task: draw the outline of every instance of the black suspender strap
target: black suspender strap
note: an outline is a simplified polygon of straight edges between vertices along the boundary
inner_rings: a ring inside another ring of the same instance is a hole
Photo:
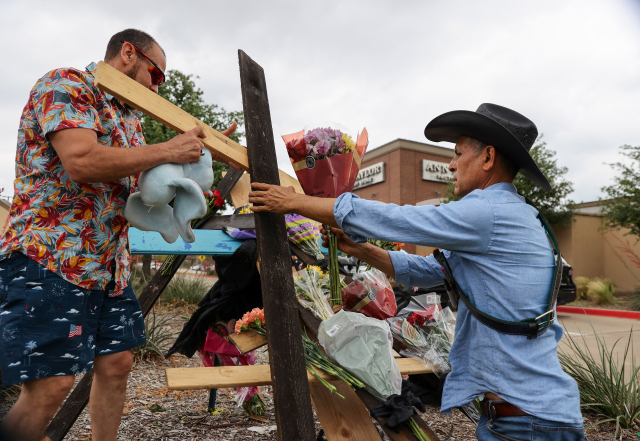
[[[548,299],[548,306],[546,312],[536,317],[525,319],[519,322],[515,322],[499,319],[479,310],[464,293],[456,281],[449,265],[443,253],[437,248],[434,252],[434,257],[441,264],[445,287],[455,307],[456,300],[461,300],[477,320],[492,329],[505,334],[527,336],[528,339],[534,339],[543,334],[555,319],[555,313],[554,306],[556,302],[562,275],[563,263],[556,239],[548,223],[542,214],[538,211],[538,218],[550,239],[555,252],[555,269]],[[535,208],[534,204],[527,199],[527,203]]]

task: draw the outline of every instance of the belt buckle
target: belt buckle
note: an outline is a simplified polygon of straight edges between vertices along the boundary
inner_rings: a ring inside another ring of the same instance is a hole
[[[549,318],[548,323],[549,325],[555,321],[556,317],[556,313],[554,309],[552,309],[535,318],[535,322],[537,323],[539,328],[542,324],[538,321],[543,317],[550,314],[551,315]]]

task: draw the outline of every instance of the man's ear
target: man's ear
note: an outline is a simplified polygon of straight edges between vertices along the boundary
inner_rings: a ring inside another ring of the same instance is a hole
[[[485,157],[484,156],[483,171],[489,171],[496,166],[497,159],[497,152],[494,146],[488,145],[485,149],[484,153]]]
[[[127,66],[135,62],[135,50],[132,44],[125,42],[122,47],[120,52],[120,56],[123,64]]]

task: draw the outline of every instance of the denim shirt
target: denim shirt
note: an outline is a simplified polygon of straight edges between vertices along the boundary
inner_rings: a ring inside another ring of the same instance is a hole
[[[369,238],[443,248],[459,286],[478,309],[495,317],[511,321],[534,317],[546,312],[554,267],[554,255],[535,208],[527,204],[511,183],[498,183],[484,190],[475,190],[459,201],[438,206],[400,206],[363,200],[350,192],[340,196],[333,207],[336,221],[349,237],[359,242]],[[442,400],[442,412],[447,413],[453,408],[464,404],[487,392],[492,392],[531,415],[553,421],[578,424],[582,423],[577,383],[561,369],[556,350],[564,331],[556,321],[537,339],[530,340],[523,336],[502,334],[482,325],[460,301],[457,318],[455,339],[449,357],[452,370],[446,379]],[[430,287],[443,283],[441,267],[432,255],[425,257],[398,252],[389,252],[394,268],[397,282],[404,285]]]

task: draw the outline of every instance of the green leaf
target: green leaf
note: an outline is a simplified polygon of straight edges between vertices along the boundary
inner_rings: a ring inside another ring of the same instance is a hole
[[[149,407],[149,409],[150,411],[155,412],[166,412],[164,411],[168,410],[162,407],[157,404],[154,404]]]

